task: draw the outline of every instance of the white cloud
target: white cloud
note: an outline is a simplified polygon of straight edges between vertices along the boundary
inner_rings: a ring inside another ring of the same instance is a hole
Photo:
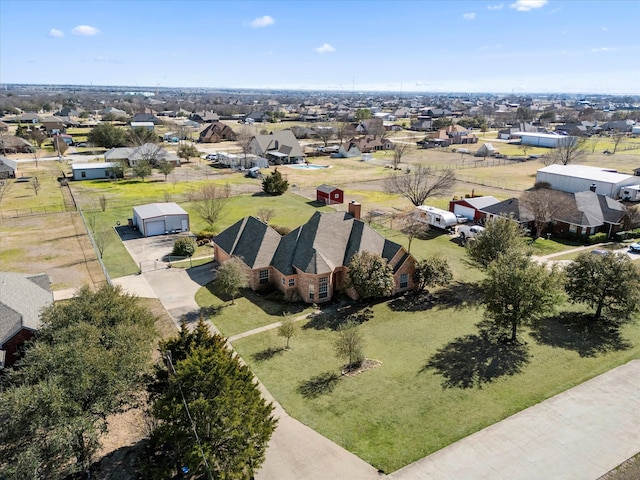
[[[331,44],[325,43],[320,47],[316,48],[315,47],[314,51],[320,54],[331,53],[335,51],[335,48],[330,45]]]
[[[615,48],[606,47],[603,47],[599,48],[594,48],[590,50],[595,53],[604,52],[608,52],[618,50]]]
[[[529,11],[543,7],[549,0],[516,0],[515,3],[510,4],[510,8],[514,9],[518,11],[522,11],[524,12]]]
[[[60,38],[64,37],[64,33],[60,30],[56,29],[51,29],[48,34],[50,36],[48,37],[56,38]]]
[[[79,25],[75,27],[74,27],[71,32],[73,35],[82,36],[93,36],[99,33],[100,30],[94,27],[86,25]]]
[[[608,32],[608,28],[606,27],[602,27],[601,30],[606,32],[607,30]]]
[[[504,4],[500,3],[502,4],[491,5],[487,6],[487,9],[490,10],[500,10],[503,8]]]
[[[275,20],[270,16],[266,15],[255,19],[251,22],[249,24],[251,27],[256,28],[261,28],[269,26],[275,24]]]
[[[475,19],[476,15],[476,13],[470,12],[471,13],[467,13],[463,14],[463,18],[467,20],[471,20]]]

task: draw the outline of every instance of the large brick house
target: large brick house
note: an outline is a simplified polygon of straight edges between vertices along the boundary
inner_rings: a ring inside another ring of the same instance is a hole
[[[268,288],[278,288],[287,298],[312,303],[320,303],[330,301],[335,293],[343,291],[352,298],[357,298],[356,292],[347,287],[348,265],[354,253],[365,251],[379,254],[387,260],[393,269],[395,282],[393,294],[415,289],[413,275],[415,268],[415,259],[400,245],[385,238],[356,217],[358,209],[354,209],[351,213],[340,212],[328,213],[316,212],[307,223],[282,236],[272,228],[253,217],[245,217],[215,237],[214,242],[216,259],[222,263],[235,256],[241,259],[247,270],[250,288],[257,290]]]

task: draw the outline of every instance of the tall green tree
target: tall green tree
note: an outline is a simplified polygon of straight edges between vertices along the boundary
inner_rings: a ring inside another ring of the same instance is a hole
[[[96,125],[87,136],[87,142],[95,146],[101,146],[106,148],[121,147],[126,145],[125,131],[121,128],[108,123],[101,123]]]
[[[431,287],[448,285],[453,279],[453,275],[449,264],[445,258],[432,256],[422,259],[416,264],[414,275],[414,280],[419,290],[424,290]]]
[[[253,472],[263,464],[266,448],[277,422],[272,415],[273,406],[263,399],[250,371],[226,345],[225,339],[217,334],[211,335],[207,326],[201,319],[193,333],[184,325],[178,337],[160,345],[166,361],[166,366],[157,370],[155,383],[149,388],[154,401],[152,412],[159,424],[151,437],[154,463],[153,467],[156,478],[175,478],[185,466],[189,469],[190,478],[211,478],[229,480],[242,480],[253,478]]]
[[[134,175],[138,177],[144,182],[145,178],[152,174],[152,167],[151,163],[147,160],[139,160],[136,165],[132,167],[132,171]]]
[[[190,159],[194,157],[199,157],[200,153],[194,145],[186,143],[184,143],[179,146],[177,153],[178,157],[186,161],[186,162],[190,162]]]
[[[240,291],[248,286],[248,279],[246,270],[242,263],[239,259],[234,257],[226,261],[218,268],[214,282],[214,288],[221,293],[231,297],[231,304],[235,304],[235,299],[238,295]]]
[[[590,252],[583,252],[568,265],[566,270],[567,276],[566,291],[571,303],[583,303],[594,310],[594,320],[600,320],[604,314],[614,321],[621,321],[629,319],[640,307],[640,273],[638,269],[626,255],[617,255],[612,253],[607,255],[596,255]]]
[[[467,244],[467,254],[473,263],[482,268],[486,268],[495,260],[501,256],[511,251],[521,252],[524,256],[530,252],[526,244],[523,230],[517,222],[507,218],[501,217],[497,217],[486,223],[484,232],[480,234],[472,241]]]
[[[262,185],[263,192],[269,195],[277,196],[285,193],[288,189],[289,184],[288,181],[283,178],[281,173],[280,173],[277,168],[271,174],[264,178]]]
[[[136,404],[150,368],[152,344],[155,337],[154,316],[134,297],[123,293],[120,288],[107,285],[94,292],[86,285],[68,302],[56,303],[43,312],[41,330],[27,348],[16,369],[6,372],[5,384],[0,394],[0,416],[2,423],[0,430],[0,478],[62,478],[70,474],[84,474],[88,479],[90,467],[100,446],[100,436],[108,430],[107,416],[124,411]]]
[[[349,283],[353,287],[360,297],[364,299],[371,298],[379,298],[391,295],[393,293],[394,283],[393,270],[385,258],[378,254],[365,251],[361,251],[353,255],[349,263],[348,268]]]
[[[552,312],[554,308],[561,300],[562,284],[562,275],[555,269],[550,270],[544,265],[535,263],[528,257],[517,251],[510,250],[496,258],[489,266],[486,279],[482,283],[484,294],[483,302],[486,307],[485,316],[489,319],[494,321],[497,328],[510,331],[509,340],[515,342],[517,338],[517,331],[520,326],[529,324]]]
[[[175,168],[175,165],[172,163],[168,161],[163,159],[158,164],[157,168],[160,173],[164,174],[165,180],[166,183],[167,177]]]

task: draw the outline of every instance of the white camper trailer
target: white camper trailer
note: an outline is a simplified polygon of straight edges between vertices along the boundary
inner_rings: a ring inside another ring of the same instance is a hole
[[[417,220],[428,224],[431,226],[443,229],[449,229],[454,227],[458,222],[455,214],[451,212],[428,206],[417,206],[415,212],[415,216]]]
[[[620,197],[622,200],[635,201],[640,201],[640,185],[632,185],[630,186],[626,186],[621,188],[620,193]]]

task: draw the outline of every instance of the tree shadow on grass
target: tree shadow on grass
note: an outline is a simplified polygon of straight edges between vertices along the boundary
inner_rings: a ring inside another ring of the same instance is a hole
[[[255,353],[251,356],[254,360],[259,362],[269,360],[274,357],[283,353],[285,349],[281,347],[277,348],[269,347],[264,350]]]
[[[435,307],[463,309],[462,308],[479,305],[482,298],[482,291],[477,283],[465,282],[455,282],[433,293],[426,291],[416,291],[410,292],[389,302],[389,306],[392,310],[410,312],[425,311]]]
[[[444,378],[442,384],[443,388],[460,388],[464,389],[480,387],[501,377],[516,375],[531,359],[526,344],[506,342],[488,329],[481,328],[477,334],[472,334],[457,338],[436,352],[422,368],[420,373],[433,370]]]
[[[301,383],[298,387],[297,391],[306,399],[313,399],[325,394],[331,393],[334,389],[341,377],[338,373],[329,371],[311,378],[308,380]]]
[[[326,330],[324,329],[336,330],[347,321],[351,320],[359,324],[366,322],[373,318],[373,310],[367,306],[357,304],[353,304],[342,307],[328,309],[314,313],[309,316],[309,320],[302,328],[307,329]]]
[[[235,299],[236,301],[240,298],[244,298],[262,310],[269,315],[280,316],[284,314],[295,314],[304,311],[307,305],[300,303],[289,302],[285,301],[282,295],[279,291],[270,291],[256,292],[248,288],[243,288]],[[231,297],[217,290],[213,281],[205,285],[208,291],[212,294],[217,297],[227,305],[231,304]]]
[[[540,344],[576,351],[582,357],[593,357],[601,353],[625,350],[631,347],[631,343],[621,337],[618,324],[606,320],[594,321],[592,315],[579,312],[564,312],[559,315],[543,319],[532,327],[531,336]]]

